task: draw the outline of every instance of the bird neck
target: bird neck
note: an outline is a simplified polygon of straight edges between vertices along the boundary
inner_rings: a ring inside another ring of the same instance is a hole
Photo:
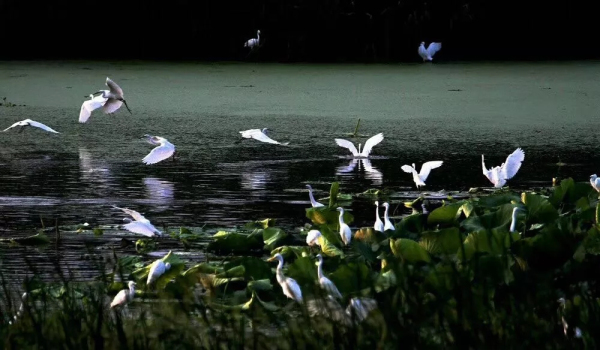
[[[512,216],[512,220],[511,225],[509,231],[511,232],[515,232],[516,228],[517,218],[517,212],[518,211],[514,210]]]
[[[131,285],[130,287],[129,285],[129,292],[130,298],[134,298],[133,297],[135,294],[135,286]]]
[[[343,216],[344,212],[345,211],[341,210],[339,216],[339,221],[340,225],[344,224]]]
[[[380,221],[379,211],[379,207],[377,204],[376,209],[376,221]]]
[[[277,280],[280,284],[284,282],[285,281],[285,277],[282,270],[283,264],[283,262],[284,261],[280,260],[279,261],[276,272],[276,276]]]
[[[318,269],[318,277],[320,280],[323,276],[323,268],[322,270],[323,260],[321,259],[319,260]]]
[[[309,191],[309,197],[312,205],[315,206],[313,205],[317,204],[313,196],[312,190],[310,188]]]
[[[389,208],[389,206],[387,206],[385,207],[384,218],[386,221],[389,220],[388,212]]]

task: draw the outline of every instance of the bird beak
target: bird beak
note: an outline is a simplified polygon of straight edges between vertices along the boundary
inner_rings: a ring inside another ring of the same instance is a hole
[[[268,259],[267,258],[267,262],[271,262],[276,260],[276,259],[274,256]]]

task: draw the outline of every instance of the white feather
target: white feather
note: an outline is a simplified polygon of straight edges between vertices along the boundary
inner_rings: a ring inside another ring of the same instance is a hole
[[[509,155],[504,163],[500,166],[493,167],[487,170],[484,159],[484,155],[482,153],[482,168],[484,176],[497,188],[500,188],[505,185],[507,180],[515,176],[521,166],[521,164],[524,160],[525,154],[521,148],[517,148],[514,152]]]
[[[306,240],[307,245],[311,246],[316,245],[320,246],[319,237],[323,236],[319,230],[310,230],[307,235]]]
[[[161,236],[162,232],[156,229],[150,222],[138,221],[133,221],[123,226],[125,229],[133,233],[141,234],[150,237]]]
[[[356,148],[353,143],[347,140],[343,139],[335,139],[336,144],[341,147],[347,148],[351,152],[354,157],[359,158],[365,158],[369,157],[373,147],[381,142],[384,138],[383,133],[380,133],[373,136],[366,141],[363,149],[359,152]]]
[[[376,208],[376,218],[374,226],[374,229],[375,231],[384,232],[384,224],[379,215],[379,202],[377,201],[375,202]]]
[[[101,95],[95,97],[92,95],[90,95],[91,99],[83,102],[80,112],[79,119],[79,123],[83,123],[87,122],[93,111],[97,109],[103,107],[106,102],[108,100]]]
[[[6,131],[12,128],[19,126],[24,127],[29,126],[36,127],[49,132],[56,133],[60,133],[49,127],[44,124],[34,121],[30,119],[26,119],[15,123],[2,131]]]
[[[282,143],[281,143],[270,138],[265,133],[267,129],[266,128],[262,130],[258,129],[252,129],[244,131],[239,132],[243,138],[251,138],[262,142],[274,144],[284,145],[288,145],[289,143],[290,142]]]
[[[142,159],[142,162],[148,165],[157,163],[166,159],[170,157],[174,154],[175,150],[175,146],[166,139],[161,137],[156,136],[146,135],[148,137],[147,141],[152,144],[158,144],[158,146],[151,151],[147,156]]]
[[[158,260],[154,262],[153,263],[150,269],[147,280],[147,285],[150,285],[155,281],[168,270],[170,269],[171,265],[168,263],[165,264],[163,260]]]
[[[439,42],[433,42],[426,48],[424,47],[425,43],[423,42],[422,41],[418,49],[418,53],[423,60],[424,61],[432,61],[432,59],[436,52],[440,51],[441,50],[442,44]]]
[[[114,298],[110,305],[111,308],[122,305],[124,305],[132,300],[133,300],[135,293],[135,289],[136,283],[132,281],[128,282],[129,289],[124,289],[118,292],[116,296]]]
[[[421,186],[425,186],[425,182],[431,171],[433,169],[440,167],[443,163],[443,161],[430,161],[423,164],[420,173],[417,173],[414,163],[412,166],[408,165],[404,165],[400,168],[407,173],[412,173],[413,177],[413,181],[416,183],[417,188]]]
[[[389,213],[389,203],[386,202],[382,204],[385,208],[384,219],[385,226],[384,224],[384,229],[385,231],[390,230],[395,230],[395,226],[392,223],[389,218],[388,211]]]
[[[335,298],[342,299],[342,295],[341,294],[333,282],[324,275],[323,270],[323,259],[320,253],[317,257],[319,261],[318,264],[318,273],[319,283],[322,289],[323,289],[330,295]]]

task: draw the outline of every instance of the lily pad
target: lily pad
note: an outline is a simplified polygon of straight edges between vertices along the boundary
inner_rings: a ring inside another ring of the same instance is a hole
[[[429,262],[431,259],[427,251],[415,241],[409,239],[401,238],[396,240],[390,238],[390,247],[392,252],[396,257],[408,262]]]

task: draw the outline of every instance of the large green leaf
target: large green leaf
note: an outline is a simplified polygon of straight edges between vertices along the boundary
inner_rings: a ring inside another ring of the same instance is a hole
[[[421,232],[422,232],[426,229],[424,224],[427,216],[419,213],[406,216],[396,225],[396,231],[390,232],[390,236],[394,238],[401,237],[408,237],[415,238],[419,237]]]
[[[461,223],[461,226],[468,232],[474,232],[482,230],[502,229],[503,228],[507,230],[512,220],[512,213],[514,208],[513,204],[508,203],[492,209],[493,211],[480,215],[472,215]]]
[[[309,257],[300,257],[290,264],[287,270],[286,275],[296,280],[301,287],[302,290],[312,290],[317,282],[318,280],[317,271],[317,267],[313,258]]]
[[[310,249],[308,246],[283,246],[275,249],[270,252],[271,257],[272,256],[278,253],[282,255],[286,261],[291,262],[295,260],[296,258],[305,256],[309,255]]]
[[[352,293],[366,288],[371,287],[370,272],[369,268],[363,263],[358,263],[350,262],[352,263],[345,264],[341,266],[334,272],[329,275],[330,280],[334,283],[340,292],[344,295]]]
[[[269,227],[269,228],[259,230],[262,234],[266,250],[272,250],[277,247],[289,242],[291,237],[280,228]]]
[[[496,230],[491,231],[487,230],[482,230],[480,231],[470,233],[465,240],[462,247],[459,247],[458,252],[459,259],[470,259],[475,253],[486,253],[494,255],[504,255],[513,242],[520,240],[520,234],[517,232],[510,233],[506,231]]]
[[[237,266],[244,266],[244,272],[243,277],[247,280],[253,280],[268,279],[272,276],[271,267],[269,263],[260,258],[254,257],[240,257],[231,260],[222,266],[225,270],[229,270]]]
[[[396,240],[390,238],[390,247],[394,256],[398,257],[408,262],[428,262],[431,260],[427,251],[422,247],[415,241],[408,239],[401,238]]]
[[[520,201],[519,197],[512,193],[497,193],[499,194],[494,194],[487,196],[479,198],[477,202],[477,207],[488,208],[492,208],[512,203],[516,203]]]
[[[528,224],[543,223],[548,223],[552,222],[558,218],[558,212],[552,205],[548,199],[540,195],[533,193],[528,193],[524,192],[521,196],[521,200],[525,205],[527,209],[528,213],[528,219],[527,217]]]
[[[575,182],[572,178],[568,178],[561,181],[560,185],[554,187],[552,193],[549,198],[550,203],[557,209],[562,204],[575,204],[580,198],[585,197],[593,198],[597,196],[594,193],[595,191],[588,182]]]
[[[339,226],[339,212],[335,208],[323,207],[316,208],[306,208],[306,217],[312,221],[314,225],[321,226],[326,225],[332,230],[336,231]],[[343,218],[345,223],[348,224],[352,223],[354,218],[349,212],[345,210]]]
[[[337,203],[337,199],[339,191],[339,183],[337,182],[333,182],[330,189],[329,205],[329,208],[333,208],[335,207]]]
[[[456,224],[461,213],[459,211],[465,202],[464,201],[454,202],[455,203],[446,204],[431,211],[427,219],[428,225],[444,225],[448,226]]]
[[[273,285],[272,285],[270,280],[268,279],[260,279],[262,280],[258,280],[250,281],[247,286],[248,290],[255,292],[264,291],[269,291],[273,290]]]
[[[443,254],[456,254],[460,246],[464,239],[463,235],[457,227],[452,227],[434,231],[427,231],[422,233],[422,240],[418,243],[432,255]]]
[[[210,242],[207,247],[207,251],[216,252],[222,254],[234,253],[235,254],[242,254],[254,251],[262,251],[264,245],[263,240],[262,233],[253,233],[248,235],[235,232],[231,232],[219,231],[213,237],[214,241]]]
[[[337,256],[344,257],[344,252],[328,241],[324,236],[320,236],[318,239],[322,253],[330,257]]]

